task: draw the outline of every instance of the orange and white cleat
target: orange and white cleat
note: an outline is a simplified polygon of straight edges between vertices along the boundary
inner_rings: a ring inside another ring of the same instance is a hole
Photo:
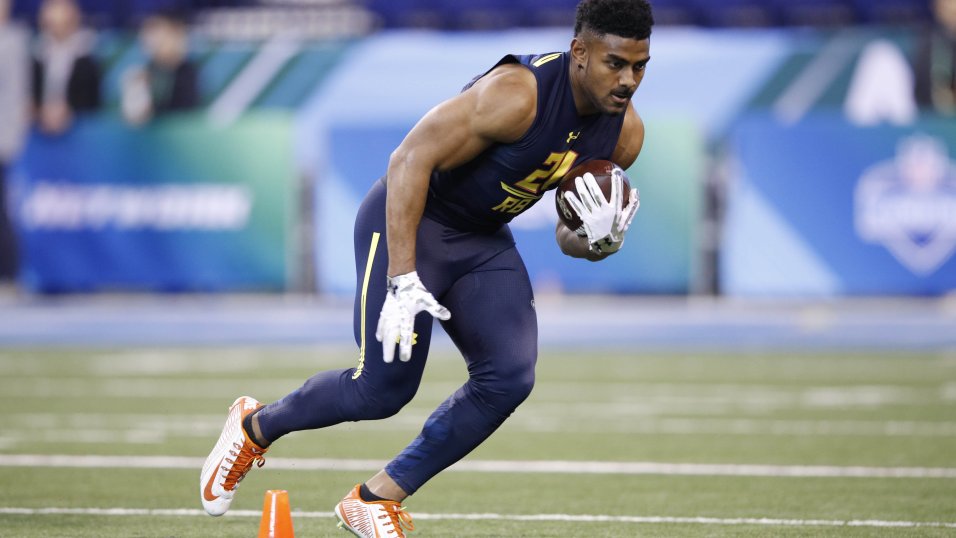
[[[364,501],[359,494],[361,485],[357,485],[335,506],[335,514],[339,521],[338,527],[348,531],[361,538],[405,538],[405,531],[415,531],[411,516],[398,501]]]
[[[260,467],[265,463],[264,455],[267,450],[256,445],[248,436],[242,427],[242,421],[250,413],[262,406],[257,400],[248,396],[241,396],[235,400],[229,409],[229,413],[218,441],[204,463],[201,474],[199,488],[202,504],[207,513],[213,516],[221,516],[228,510],[239,484],[254,464]]]

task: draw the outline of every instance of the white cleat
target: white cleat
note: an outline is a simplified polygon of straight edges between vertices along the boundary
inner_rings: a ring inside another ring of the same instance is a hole
[[[356,485],[335,507],[335,514],[339,521],[338,527],[348,531],[361,538],[405,538],[405,531],[414,531],[414,525],[411,517],[397,501],[382,501],[366,502],[359,495],[361,485]]]
[[[251,412],[262,406],[257,400],[248,396],[238,397],[229,409],[229,413],[218,441],[204,463],[201,474],[199,488],[200,496],[203,506],[207,513],[213,516],[221,516],[228,510],[240,482],[252,467],[254,463],[261,468],[265,461],[263,456],[267,450],[260,447],[251,440],[242,428],[242,421]]]

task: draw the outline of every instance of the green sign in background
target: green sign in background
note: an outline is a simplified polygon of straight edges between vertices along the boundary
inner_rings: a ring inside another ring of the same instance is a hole
[[[37,291],[65,291],[119,288],[173,290],[287,289],[293,248],[290,237],[293,226],[295,177],[292,164],[291,115],[285,112],[253,112],[224,128],[212,127],[202,113],[165,117],[143,128],[132,128],[113,116],[83,118],[66,136],[52,138],[34,133],[14,175],[13,188],[23,253],[21,274],[24,285]],[[118,220],[63,226],[25,219],[40,187],[55,186],[67,193],[66,198],[82,199],[86,188],[113,187],[122,192],[147,192],[154,187],[236,185],[250,195],[250,212],[241,227],[225,229],[149,226],[123,226]]]

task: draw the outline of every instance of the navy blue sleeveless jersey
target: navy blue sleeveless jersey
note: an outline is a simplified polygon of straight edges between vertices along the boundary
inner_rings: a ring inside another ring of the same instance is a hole
[[[535,76],[537,83],[537,111],[532,126],[518,141],[505,144],[494,144],[473,160],[455,169],[434,172],[431,177],[425,211],[425,215],[445,225],[465,231],[494,231],[536,203],[547,190],[553,189],[563,177],[575,164],[594,159],[610,159],[619,137],[625,115],[596,114],[580,117],[575,106],[569,78],[569,53],[534,55],[507,55],[493,67],[514,63],[526,66]],[[483,74],[471,81],[464,89],[475,83]]]

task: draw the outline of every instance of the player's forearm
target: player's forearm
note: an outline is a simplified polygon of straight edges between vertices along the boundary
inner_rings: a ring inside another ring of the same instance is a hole
[[[393,276],[404,274],[416,270],[416,244],[417,232],[424,208],[430,171],[414,166],[408,157],[395,152],[390,160],[387,177],[386,220],[387,244],[389,258],[388,275]]]
[[[576,234],[559,221],[556,228],[556,239],[563,253],[571,257],[586,259],[590,261],[598,261],[602,260],[608,256],[608,254],[598,254],[590,250],[587,238]]]
[[[388,192],[386,215],[387,221],[387,244],[389,259],[387,274],[391,277],[411,272],[416,270],[416,259],[415,254],[417,229],[422,212],[418,212],[417,217],[403,209],[402,202],[393,200],[402,196],[397,194],[393,196],[392,191]]]

